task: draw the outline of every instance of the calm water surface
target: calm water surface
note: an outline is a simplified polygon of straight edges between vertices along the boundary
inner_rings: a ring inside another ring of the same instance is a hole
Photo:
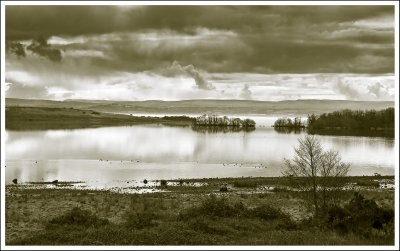
[[[60,180],[65,181],[84,181],[97,187],[118,186],[134,180],[153,179],[258,176],[280,176],[283,165],[283,158],[291,158],[298,139],[304,134],[286,134],[278,133],[269,127],[259,128],[252,132],[214,133],[195,132],[189,127],[171,127],[153,125],[118,127],[107,127],[91,129],[32,131],[6,131],[6,184],[15,178],[23,182]],[[395,159],[394,140],[385,138],[334,136],[317,136],[325,149],[334,149],[339,151],[344,161],[352,163],[351,175],[370,175],[375,172],[393,175]]]

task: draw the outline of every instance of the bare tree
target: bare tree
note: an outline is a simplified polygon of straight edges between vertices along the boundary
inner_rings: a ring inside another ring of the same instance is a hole
[[[342,177],[346,176],[350,168],[350,164],[342,162],[340,155],[337,151],[329,150],[323,154],[323,156],[319,173],[321,177],[320,178],[320,185],[322,192],[322,198],[323,208],[327,207],[328,200],[328,196],[333,194],[345,184],[345,183]]]
[[[295,155],[292,160],[285,159],[286,168],[283,173],[285,176],[290,177],[292,181],[310,193],[316,216],[320,208],[320,201],[322,198],[322,207],[325,208],[327,203],[328,190],[341,185],[342,183],[338,181],[349,172],[350,165],[342,162],[338,152],[330,151],[325,152],[317,138],[311,135],[307,135],[303,138],[299,139],[299,146],[294,148],[295,152]]]

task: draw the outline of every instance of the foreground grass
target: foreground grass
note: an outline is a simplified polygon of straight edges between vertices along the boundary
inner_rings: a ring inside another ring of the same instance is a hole
[[[352,233],[342,234],[309,220],[310,215],[302,193],[287,190],[267,191],[256,191],[253,184],[279,183],[279,178],[245,178],[243,179],[209,179],[206,186],[198,187],[166,187],[171,191],[167,193],[139,194],[120,194],[98,191],[84,191],[61,189],[52,190],[46,189],[20,189],[16,186],[8,187],[6,199],[6,245],[12,245],[393,245],[394,241],[393,231],[373,230],[367,235],[360,235]],[[360,192],[367,198],[374,199],[381,207],[394,208],[394,190],[365,189]],[[341,200],[346,201],[353,196],[354,191],[343,191]],[[219,192],[218,185],[227,183],[232,188],[227,192]],[[235,182],[241,181],[239,187],[235,187]]]

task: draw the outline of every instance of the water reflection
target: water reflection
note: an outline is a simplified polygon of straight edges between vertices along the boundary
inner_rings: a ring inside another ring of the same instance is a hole
[[[18,178],[26,181],[59,180],[115,182],[119,180],[142,178],[174,178],[252,176],[273,176],[280,175],[283,164],[283,158],[291,158],[299,137],[306,133],[303,131],[286,134],[278,132],[272,128],[259,128],[251,132],[241,131],[232,133],[228,132],[219,132],[207,133],[194,131],[189,127],[167,127],[154,125],[150,126],[110,127],[68,130],[28,131],[6,131],[5,139],[6,145],[6,179]],[[365,175],[377,172],[384,174],[393,174],[395,161],[394,140],[385,138],[342,136],[318,136],[324,148],[338,150],[345,161],[352,164],[352,175]],[[267,168],[254,168],[261,163]]]
[[[305,128],[298,128],[278,127],[274,127],[274,129],[277,133],[281,133],[285,134],[292,133],[298,134],[302,132],[307,132],[308,134],[319,135],[325,135],[348,136],[371,137],[382,137],[390,139],[394,139],[394,130],[348,130],[326,129],[317,129],[319,130],[314,129],[310,130]]]
[[[289,133],[299,134],[303,132],[306,132],[306,129],[302,128],[296,128],[280,127],[274,127],[274,129],[277,133],[284,134],[291,134]]]

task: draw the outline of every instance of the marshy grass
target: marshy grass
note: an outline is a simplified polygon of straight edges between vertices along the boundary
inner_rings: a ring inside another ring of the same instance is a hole
[[[308,220],[309,214],[302,215],[301,212],[308,209],[298,206],[305,202],[305,195],[301,192],[289,190],[281,191],[260,191],[256,188],[243,188],[237,187],[227,194],[218,191],[222,184],[227,184],[231,187],[238,178],[233,179],[213,179],[201,180],[206,186],[192,187],[171,185],[165,188],[169,193],[137,194],[122,194],[100,191],[77,191],[68,189],[40,190],[10,188],[6,198],[6,245],[392,245],[394,241],[394,227],[390,220],[382,223],[382,229],[371,228],[364,234],[357,234],[358,230],[341,233],[324,218],[318,221]],[[380,189],[369,189],[361,190],[365,200],[374,200],[379,208],[393,212],[394,202],[394,192]],[[249,182],[285,187],[285,181],[281,184],[278,179],[250,178],[242,178],[255,181]],[[351,201],[354,196],[353,191],[344,191],[339,194],[342,208]],[[359,181],[348,179],[354,183]],[[368,180],[366,177],[358,180]],[[29,228],[23,228],[29,223]]]
[[[126,226],[130,228],[134,228],[141,229],[151,227],[156,225],[158,224],[154,221],[157,219],[157,215],[154,213],[150,211],[138,212],[132,211],[128,211],[125,215],[125,226]]]
[[[259,186],[260,182],[257,180],[235,180],[233,183],[234,187],[243,188],[257,188],[255,187]]]
[[[213,194],[208,197],[202,201],[200,205],[191,207],[187,209],[180,213],[179,217],[181,220],[185,220],[202,217],[208,217],[213,218],[217,217],[224,218],[255,218],[260,219],[266,221],[279,221],[280,226],[281,226],[285,229],[293,229],[297,228],[296,223],[292,220],[290,216],[279,209],[267,204],[258,205],[258,206],[250,208],[241,202],[230,202],[227,198],[223,197],[218,197]]]
[[[356,182],[356,185],[360,186],[371,187],[378,188],[380,187],[380,183],[378,181],[372,180],[360,180]]]
[[[74,208],[57,217],[52,219],[48,222],[47,227],[52,227],[68,225],[73,225],[91,227],[96,227],[110,223],[107,219],[103,219],[92,213],[91,211],[82,209],[78,207],[74,207]]]

